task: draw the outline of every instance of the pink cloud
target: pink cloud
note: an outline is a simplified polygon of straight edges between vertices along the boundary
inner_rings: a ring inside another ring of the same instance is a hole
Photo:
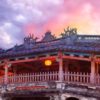
[[[19,41],[19,37],[17,40],[17,36],[18,38],[20,33],[20,41],[26,35],[24,34],[32,33],[41,38],[47,30],[51,30],[53,34],[54,34],[57,36],[68,26],[74,27],[78,28],[78,31],[81,35],[82,33],[87,34],[99,34],[100,32],[100,27],[99,29],[100,23],[100,13],[99,15],[100,9],[100,0],[4,0],[1,5],[1,2],[0,5],[0,11],[4,13],[0,13],[0,28],[2,28],[8,37],[9,34],[13,44],[14,43],[16,42],[13,40]],[[7,28],[7,29],[3,26],[8,20],[13,26]],[[0,35],[1,38],[3,36],[1,35]],[[4,6],[5,4],[6,2],[6,6]],[[16,29],[14,28],[12,27],[16,27]],[[4,33],[3,35],[5,35]],[[6,41],[5,39],[4,41]],[[6,44],[5,42],[4,44]]]
[[[63,31],[64,28],[66,28],[69,25],[70,26],[76,27],[79,28],[79,32],[85,32],[85,33],[89,34],[88,28],[90,29],[91,28],[93,27],[92,24],[95,22],[96,24],[95,19],[92,18],[94,17],[94,9],[95,9],[95,6],[93,5],[93,2],[89,0],[77,0],[77,1],[74,1],[74,0],[64,0],[64,2],[61,4],[60,5],[57,5],[57,7],[56,8],[52,8],[53,6],[49,4],[46,5],[46,7],[44,5],[42,9],[42,6],[41,7],[42,10],[43,10],[44,16],[43,17],[41,17],[41,21],[44,18],[45,21],[43,21],[43,23],[41,22],[39,24],[36,25],[34,24],[34,22],[33,22],[33,25],[35,25],[36,26],[35,32],[37,31],[38,32],[40,33],[41,32],[43,35],[44,31],[46,31],[46,30],[51,30],[55,34],[59,35]],[[79,26],[83,26],[83,28]],[[95,14],[95,17],[96,17],[96,14]],[[87,23],[89,26],[87,26]],[[88,27],[87,29],[86,27]],[[84,29],[85,27],[86,29]],[[94,22],[92,23],[92,22]],[[85,26],[86,25],[86,27]],[[59,6],[59,7],[58,6]],[[91,25],[90,24],[91,24]],[[82,29],[82,30],[81,29]],[[81,31],[80,31],[81,30]]]

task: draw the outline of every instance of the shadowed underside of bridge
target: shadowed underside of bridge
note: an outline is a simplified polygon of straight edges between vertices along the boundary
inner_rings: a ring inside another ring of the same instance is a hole
[[[53,100],[49,97],[37,96],[39,97],[15,97],[10,100]],[[68,98],[64,99],[66,100],[80,100],[78,98],[74,97],[70,97]]]
[[[13,100],[50,100],[50,97],[43,97],[39,96],[41,97],[15,97],[11,99]]]
[[[71,98],[66,98],[66,100],[78,100],[80,99],[73,97],[69,97]]]

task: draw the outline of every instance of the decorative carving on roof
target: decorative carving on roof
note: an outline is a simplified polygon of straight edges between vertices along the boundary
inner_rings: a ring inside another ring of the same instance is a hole
[[[67,29],[64,29],[64,33],[61,33],[62,38],[63,37],[66,37],[70,36],[77,35],[77,28],[69,28],[69,26],[68,25]]]
[[[76,41],[78,36],[77,33],[77,29],[75,28],[71,28],[67,27],[67,29],[64,29],[64,33],[61,33],[62,39],[63,37],[63,42],[65,42],[67,44],[71,45],[75,42],[73,41]]]
[[[24,45],[17,45],[17,44],[13,47],[13,51],[23,51],[25,49]]]
[[[16,45],[12,48],[5,50],[1,48],[0,51],[0,58],[12,57],[12,58],[18,56],[18,57],[20,56],[24,56],[22,55],[27,56],[29,53],[29,57],[32,53],[37,55],[39,53],[47,53],[52,51],[53,52],[61,50],[73,52],[87,52],[92,53],[94,52],[100,54],[100,35],[78,35],[77,33],[77,29],[75,28],[69,28],[69,27],[63,31],[65,32],[63,33],[62,34],[62,38],[55,39],[57,38],[53,35],[52,35],[50,31],[48,31],[46,32],[44,37],[43,37],[42,41],[37,41],[37,38],[32,34],[31,34],[27,37],[24,38],[24,43],[20,45]]]
[[[57,38],[53,35],[52,35],[50,31],[47,31],[45,34],[45,35],[42,40],[44,42],[51,41]]]
[[[38,38],[36,36],[35,38],[33,34],[28,35],[30,36],[24,38],[24,44],[26,48],[30,48],[34,45],[36,44]]]
[[[0,49],[0,53],[4,53],[5,50],[1,48]]]
[[[13,51],[16,51],[18,47],[17,43],[13,48]]]
[[[24,43],[36,43],[36,41],[38,38],[36,36],[35,38],[33,34],[28,35],[30,36],[24,38]]]

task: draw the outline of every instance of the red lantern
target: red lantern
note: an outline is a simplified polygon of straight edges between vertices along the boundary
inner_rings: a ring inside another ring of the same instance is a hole
[[[45,62],[45,66],[51,66],[52,65],[52,61],[50,60],[45,60],[44,64]]]

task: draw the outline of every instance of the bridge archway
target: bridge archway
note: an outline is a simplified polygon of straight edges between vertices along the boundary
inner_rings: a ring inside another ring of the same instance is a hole
[[[68,97],[70,98],[66,98],[66,100],[80,100],[78,98],[74,97]]]

